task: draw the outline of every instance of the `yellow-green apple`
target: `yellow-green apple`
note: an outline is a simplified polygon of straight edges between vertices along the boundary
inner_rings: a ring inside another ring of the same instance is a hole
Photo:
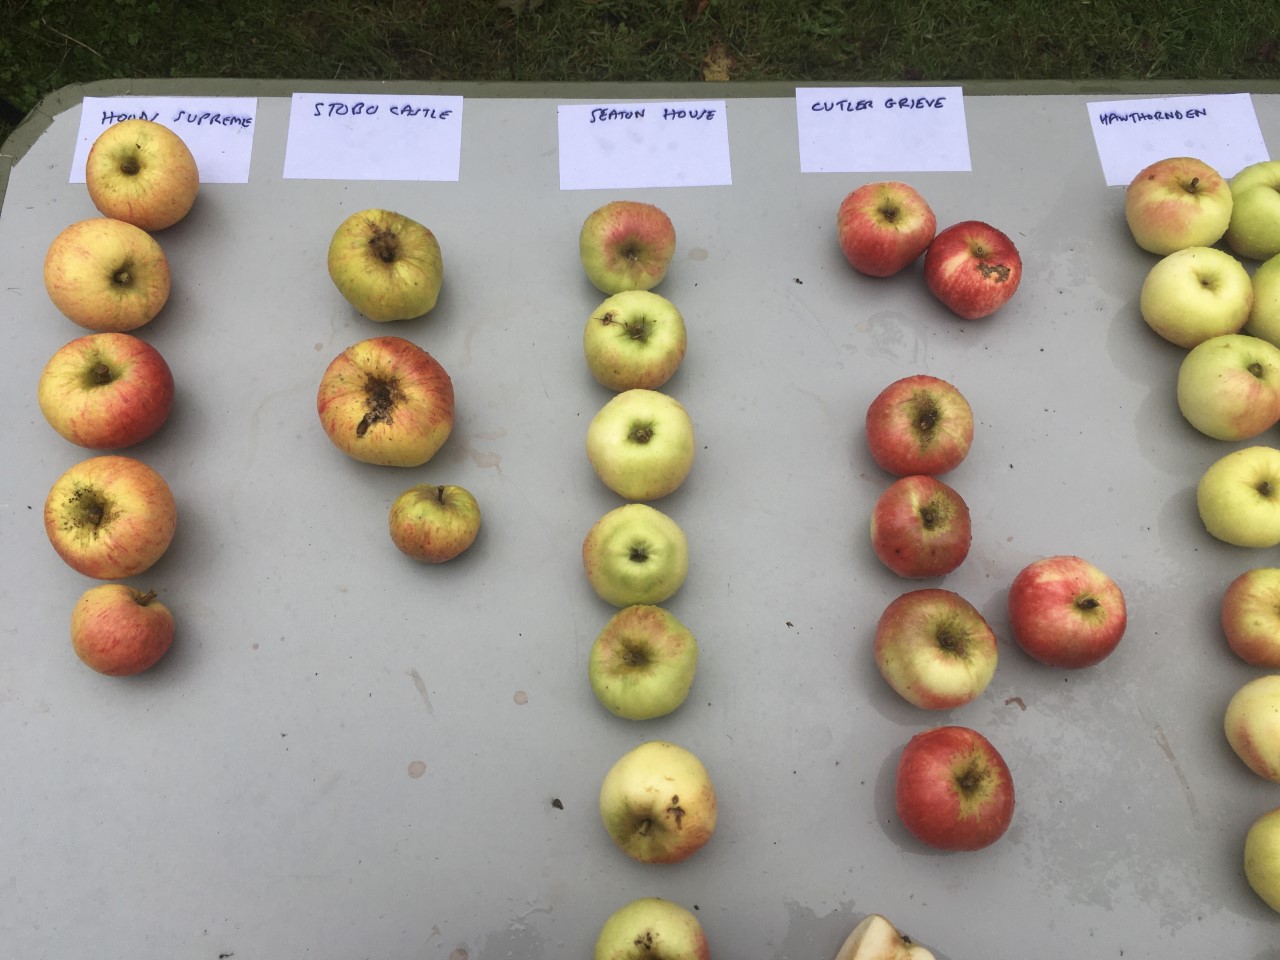
[[[902,378],[885,387],[869,405],[865,420],[866,438],[872,457],[881,468],[897,476],[946,473],[959,465],[969,453],[974,433],[974,420],[970,404],[955,386],[941,378],[920,374]]]
[[[1220,605],[1220,619],[1223,633],[1229,648],[1241,659],[1254,666],[1280,668],[1280,568],[1261,567],[1245,571],[1236,577],[1225,590]]]
[[[330,363],[320,380],[316,407],[324,430],[336,447],[357,460],[373,464],[412,467],[425,463],[445,444],[454,424],[454,392],[451,378],[437,360],[420,347],[405,338],[386,336],[363,340],[347,348]]]
[[[1207,531],[1216,538],[1235,546],[1261,548],[1280,545],[1280,450],[1271,447],[1256,445],[1230,452],[1216,461],[1205,471],[1197,485],[1196,497],[1198,512]]]
[[[1261,263],[1254,271],[1252,276],[1253,302],[1248,319],[1243,329],[1246,334],[1262,338],[1280,347],[1280,254]]]
[[[915,735],[903,749],[896,772],[895,803],[898,816],[907,830],[922,842],[934,848],[956,851],[974,851],[991,845],[1005,833],[1012,820],[1015,803],[1014,785],[1008,766],[995,746],[979,732],[963,726],[940,726]]]
[[[389,530],[392,541],[401,552],[415,559],[432,563],[440,563],[454,558],[470,547],[477,537],[481,524],[481,513],[476,499],[468,490],[456,485],[425,484],[415,484],[398,495],[391,505],[389,516]]]
[[[1265,260],[1280,253],[1280,161],[1269,160],[1254,163],[1245,167],[1232,177],[1229,184],[1233,202],[1225,239],[1228,245],[1237,255],[1257,260]]]
[[[655,389],[666,383],[678,368],[686,353],[687,333],[682,314],[670,301],[653,292],[644,290],[628,290],[609,296],[589,317],[584,332],[584,352],[589,371],[602,386],[618,391],[635,388]]]
[[[148,231],[162,230],[178,222],[188,214],[197,197],[200,179],[196,161],[186,144],[177,133],[161,124],[144,119],[129,119],[111,125],[101,132],[92,145],[86,161],[85,181],[92,204],[105,216],[128,222]]]
[[[710,960],[709,946],[703,928],[693,913],[679,904],[655,897],[647,897],[634,900],[615,911],[603,924],[594,947],[594,960]]]
[[[971,320],[992,315],[1013,296],[1019,286],[1022,273],[1022,262],[1017,248],[1008,236],[996,228],[982,221],[971,220],[955,224],[939,232],[930,243],[925,254],[923,272],[927,287],[936,298],[961,318]]]
[[[582,547],[584,570],[589,584],[600,598],[618,607],[640,604],[658,604],[672,596],[684,582],[688,569],[688,546],[684,532],[672,518],[647,504],[631,503],[610,510],[596,521],[585,536]]]
[[[884,915],[870,914],[858,923],[837,952],[835,960],[934,960],[934,954],[901,932]]]
[[[902,182],[884,181],[865,184],[852,191],[844,198],[837,212],[837,236],[840,247],[850,265],[863,274],[878,277],[887,277],[901,271],[923,254],[936,233],[937,219],[928,203],[916,189]]]
[[[386,209],[372,208],[354,213],[343,221],[334,232],[327,254],[327,266],[330,277],[344,298],[358,311],[370,319],[381,322],[412,319],[425,315],[436,305],[443,280],[442,254],[438,240],[430,229],[408,217]]]
[[[1111,654],[1120,642],[1127,626],[1127,609],[1122,591],[1115,581],[1093,564],[1077,556],[1059,555],[1039,559],[1025,566],[1015,577],[1008,592],[1007,607],[1011,631],[1016,642],[1033,659],[1051,666],[1074,669],[1096,664]]]
[[[581,227],[579,241],[580,260],[588,278],[602,293],[613,294],[628,290],[650,290],[663,280],[675,252],[676,238],[674,227],[668,215],[655,205],[637,201],[617,200],[608,203],[590,213]]]
[[[1163,256],[1188,247],[1209,246],[1221,239],[1229,224],[1233,203],[1230,186],[1212,166],[1196,158],[1172,157],[1154,162],[1140,171],[1127,186],[1124,210],[1125,218],[1134,239],[1142,249]]]
[[[114,583],[94,586],[84,592],[73,609],[70,632],[73,649],[82,662],[99,673],[112,676],[132,675],[148,669],[161,659],[171,646],[175,628],[171,611],[156,599],[155,591],[142,592],[124,584]]]
[[[658,499],[671,493],[681,485],[691,470],[695,454],[693,423],[684,407],[669,394],[635,387],[615,395],[592,418],[586,434],[586,454],[594,470],[607,487],[627,500],[644,501]]]
[[[969,510],[961,495],[942,481],[927,475],[912,475],[897,479],[879,497],[871,513],[870,535],[873,551],[889,569],[903,577],[918,578],[941,576],[956,569],[966,558],[971,544],[971,526]]]
[[[588,678],[597,699],[614,715],[631,720],[651,719],[671,713],[685,701],[695,676],[699,647],[692,632],[668,610],[655,605],[637,604],[622,608],[610,619],[594,641],[588,657]]]
[[[51,487],[44,506],[44,525],[49,539],[56,552],[72,568],[89,577],[106,580],[118,580],[144,572],[160,559],[170,544],[176,529],[177,511],[173,494],[161,475],[146,464],[134,458],[117,454],[109,454],[86,459],[66,470]]]
[[[1243,855],[1243,869],[1247,882],[1256,894],[1275,911],[1280,912],[1280,806],[1258,817],[1246,833]]]
[[[1196,246],[1178,250],[1164,257],[1153,266],[1145,278],[1140,291],[1139,308],[1144,321],[1164,339],[1188,349],[1212,337],[1239,332],[1249,317],[1253,301],[1252,281],[1243,265],[1227,252],[1212,247]]]
[[[952,591],[934,588],[911,591],[894,599],[881,614],[874,637],[874,658],[882,676],[893,690],[916,707],[935,710],[952,709],[972,702],[988,687],[996,669],[998,657],[997,640],[988,623],[971,603]]]
[[[1190,424],[1202,433],[1219,440],[1239,440],[1252,438],[1274,426],[1280,419],[1280,348],[1263,339],[1242,334],[1222,334],[1202,342],[1191,349],[1182,360],[1176,382],[1176,395],[1179,409]]]
[[[164,306],[169,296],[171,282],[168,261],[158,242],[143,229],[120,220],[100,217],[75,222],[62,230],[49,245],[43,265],[43,278],[47,293],[57,309],[72,321],[91,330],[109,332],[128,332],[149,323]]]
[[[676,863],[691,857],[711,839],[717,823],[717,801],[711,778],[702,762],[688,749],[667,741],[647,741],[630,750],[617,760],[603,779],[599,795],[599,809],[606,830],[618,848],[637,861],[647,863]]]
[[[1239,688],[1229,701],[1224,714],[1224,732],[1232,749],[1248,768],[1259,776],[1280,783],[1280,673],[1254,678]]]
[[[128,333],[104,333],[87,334],[60,347],[45,365],[37,385],[37,402],[47,422],[65,439],[80,446],[102,450],[116,450],[140,442],[155,433],[168,419],[174,394],[174,380],[169,366],[155,347]]]

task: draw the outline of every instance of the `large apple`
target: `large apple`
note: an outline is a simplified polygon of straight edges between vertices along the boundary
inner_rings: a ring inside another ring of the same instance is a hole
[[[971,220],[955,224],[939,232],[930,243],[925,254],[923,272],[927,287],[936,298],[963,319],[973,320],[992,315],[1013,296],[1021,282],[1022,262],[1017,248],[1008,236],[996,228],[982,221]]]
[[[1264,339],[1280,347],[1280,253],[1257,266],[1252,277],[1253,301],[1248,319],[1243,329],[1244,333]]]
[[[712,781],[702,762],[689,750],[667,741],[648,741],[632,749],[619,758],[605,776],[599,793],[599,807],[604,826],[618,848],[637,861],[648,863],[676,863],[687,859],[703,847],[713,835],[717,821],[717,801]]]
[[[611,295],[587,319],[583,340],[585,358],[589,369],[597,381],[607,388],[618,391],[636,388],[655,389],[666,383],[678,368],[687,351],[687,333],[682,314],[670,301],[650,291],[630,290]]]
[[[1125,218],[1136,243],[1145,250],[1163,256],[1188,247],[1207,247],[1221,239],[1229,224],[1233,203],[1230,186],[1213,167],[1198,159],[1189,157],[1173,157],[1156,161],[1139,171],[1127,187],[1124,208]]]
[[[1248,768],[1261,777],[1280,783],[1280,674],[1273,674],[1253,679],[1238,689],[1228,703],[1224,716],[1224,732],[1232,749]]]
[[[60,557],[75,570],[87,576],[105,580],[117,580],[139,574],[150,568],[167,551],[176,529],[177,509],[171,490],[158,472],[135,458],[110,453],[84,460],[65,471],[49,490],[44,507],[44,524],[49,540]]]
[[[997,639],[987,622],[973,605],[956,593],[941,589],[922,589],[903,594],[890,603],[880,616],[873,641],[876,665],[889,686],[910,703],[920,708],[936,710],[950,709],[970,703],[986,689],[995,673],[998,657]]]
[[[112,676],[128,676],[150,669],[170,648],[174,635],[174,619],[169,609],[156,599],[155,591],[142,592],[123,584],[113,583],[94,586],[84,592],[73,609],[70,632],[73,649],[82,662],[99,673]]]
[[[990,846],[1006,832],[1014,813],[1015,793],[1010,770],[998,750],[980,733],[962,726],[943,726],[914,735],[903,750],[896,772],[895,803],[898,816],[908,831],[925,844],[942,850],[971,851]]]
[[[1240,440],[1252,438],[1274,426],[1280,419],[1280,348],[1263,339],[1242,334],[1224,334],[1207,340],[1193,347],[1182,360],[1176,383],[1176,395],[1179,408],[1185,418],[1200,432],[1219,440]]]
[[[1239,171],[1230,181],[1232,204],[1229,224],[1225,234],[1226,243],[1237,255],[1257,260],[1265,260],[1280,253],[1280,161],[1268,160],[1250,164]]]
[[[640,604],[658,604],[672,596],[684,582],[688,568],[687,540],[682,530],[669,516],[646,504],[630,503],[610,510],[594,523],[583,540],[582,555],[585,574],[590,585],[600,598],[618,607]]]
[[[1262,567],[1248,570],[1236,577],[1225,590],[1220,605],[1220,622],[1229,649],[1248,664],[1261,667],[1280,668],[1280,568]]]
[[[328,249],[327,264],[329,275],[344,298],[359,312],[373,320],[382,322],[418,318],[435,307],[442,284],[443,268],[440,245],[430,229],[408,217],[386,209],[372,208],[351,214],[335,230]]]
[[[865,184],[852,191],[844,198],[837,212],[837,234],[839,245],[849,263],[859,272],[876,277],[886,277],[899,272],[923,254],[936,232],[937,221],[931,207],[916,189],[902,182],[885,181]]]
[[[85,181],[92,204],[105,216],[128,222],[147,231],[163,230],[183,219],[193,206],[200,188],[197,164],[191,152],[179,135],[164,125],[145,119],[130,119],[115,123],[101,132],[92,145],[86,161]]]
[[[389,530],[392,541],[400,551],[413,558],[431,563],[440,563],[454,558],[470,547],[477,537],[481,524],[481,513],[475,497],[463,487],[451,484],[438,485],[417,484],[400,493],[393,502],[389,514]]]
[[[1196,496],[1198,512],[1207,531],[1216,538],[1236,546],[1262,548],[1280,545],[1280,449],[1258,445],[1233,451],[1220,458],[1205,471],[1197,485]]]
[[[835,960],[934,960],[934,954],[901,932],[884,915],[870,914],[858,923],[843,943],[836,955]]]
[[[705,932],[694,914],[679,904],[655,897],[647,897],[634,900],[615,911],[604,923],[597,937],[593,954],[594,960],[710,960],[710,952]]]
[[[1280,912],[1280,806],[1259,817],[1251,826],[1246,835],[1243,854],[1243,867],[1246,880],[1255,893],[1275,911]]]
[[[617,394],[596,413],[589,424],[586,437],[586,452],[592,467],[606,486],[627,500],[647,501],[661,498],[675,491],[691,471],[695,455],[694,426],[685,408],[671,396],[657,391],[636,388]]]
[[[93,449],[116,450],[140,442],[155,433],[168,419],[174,395],[174,382],[171,370],[158,350],[141,339],[125,333],[97,333],[84,336],[65,344],[47,361],[37,384],[37,398],[42,414],[53,429],[70,442]]]
[[[608,622],[594,641],[588,657],[588,678],[597,699],[614,715],[631,720],[651,719],[671,713],[685,701],[694,679],[698,657],[698,646],[693,633],[669,611],[656,605],[637,604],[619,610]]]
[[[579,243],[580,260],[588,278],[602,293],[613,294],[628,290],[650,290],[664,279],[677,244],[674,226],[666,213],[654,205],[637,201],[618,200],[607,203],[587,216],[580,230]]]
[[[941,481],[929,475],[912,475],[895,480],[879,497],[871,513],[870,535],[873,551],[889,569],[903,577],[918,578],[941,576],[956,569],[967,557],[972,538],[970,517],[967,505],[959,493]]]
[[[316,405],[323,429],[337,448],[357,460],[373,464],[412,467],[426,463],[448,439],[454,423],[454,389],[449,375],[434,357],[420,347],[404,338],[386,336],[363,340],[347,348],[332,361],[321,378]]]
[[[1094,665],[1110,655],[1123,637],[1127,623],[1127,611],[1123,593],[1115,581],[1093,564],[1077,556],[1061,555],[1042,558],[1026,565],[1015,577],[1008,592],[1007,605],[1011,631],[1016,642],[1033,659],[1051,666],[1072,669]]]
[[[1196,246],[1178,250],[1164,257],[1150,269],[1141,287],[1138,307],[1145,322],[1161,337],[1179,346],[1191,348],[1215,336],[1238,333],[1249,317],[1253,300],[1252,281],[1243,265],[1228,253],[1212,247]]]
[[[159,313],[169,298],[171,280],[168,261],[158,242],[143,229],[123,221],[107,218],[92,218],[71,224],[56,236],[47,250],[43,266],[43,277],[46,290],[55,307],[73,322],[95,331],[126,332],[145,325]]]
[[[950,383],[937,377],[920,374],[902,378],[885,387],[869,405],[865,420],[866,438],[872,457],[880,467],[897,476],[942,474],[956,468],[968,454],[974,434],[974,421],[971,407],[958,389]]]

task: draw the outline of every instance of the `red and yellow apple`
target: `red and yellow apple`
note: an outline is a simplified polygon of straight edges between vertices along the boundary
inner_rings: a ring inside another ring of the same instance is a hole
[[[371,208],[351,214],[334,231],[327,254],[327,266],[330,277],[341,294],[355,309],[372,320],[382,322],[418,318],[435,307],[442,286],[443,270],[441,248],[433,232],[413,219],[390,210]]]
[[[1111,654],[1122,639],[1127,625],[1127,611],[1122,591],[1114,580],[1093,564],[1077,556],[1063,555],[1043,558],[1027,564],[1015,577],[1006,596],[1011,631],[1016,642],[1033,659],[1051,666],[1074,669],[1096,664]]]
[[[1229,649],[1249,665],[1280,669],[1280,567],[1259,567],[1241,573],[1229,584],[1223,595],[1220,606],[1220,622]]]
[[[676,247],[676,236],[673,224],[667,214],[655,205],[633,200],[616,200],[608,203],[590,213],[581,226],[579,240],[580,261],[588,278],[602,293],[613,294],[629,290],[650,290],[664,279]]]
[[[676,863],[688,859],[709,841],[717,825],[717,801],[711,778],[702,762],[688,749],[666,741],[647,741],[628,751],[615,762],[602,781],[599,797],[599,808],[605,828],[617,847],[635,860],[645,863]]]
[[[1022,274],[1022,261],[1016,246],[1005,233],[982,221],[971,220],[955,224],[939,232],[930,243],[925,254],[923,272],[927,287],[934,296],[961,318],[971,320],[990,316],[1011,299],[1019,287]]]
[[[959,493],[941,481],[929,475],[913,475],[897,479],[881,494],[872,510],[870,528],[871,545],[877,557],[892,571],[902,577],[917,578],[941,576],[956,569],[967,557],[972,540],[970,515],[967,505]]]
[[[145,119],[128,119],[109,126],[96,137],[87,158],[84,177],[90,198],[96,208],[106,216],[130,223],[147,231],[162,230],[178,222],[188,214],[197,197],[200,179],[197,164],[190,150],[178,134],[164,125]]]
[[[82,662],[99,673],[112,676],[128,676],[150,669],[170,649],[175,633],[174,619],[169,609],[156,599],[155,591],[142,592],[124,584],[112,583],[91,587],[83,593],[73,610],[70,631],[73,649]]]
[[[881,468],[897,476],[942,474],[956,468],[969,453],[974,433],[973,413],[966,399],[954,385],[937,377],[920,374],[899,379],[888,385],[874,398],[867,411],[865,421],[866,438],[872,457]]]
[[[482,515],[475,497],[463,487],[451,484],[417,484],[400,493],[392,504],[389,514],[389,530],[392,541],[401,552],[415,559],[431,563],[440,563],[455,558],[471,546],[479,533]]]
[[[1224,714],[1224,731],[1229,745],[1244,764],[1260,777],[1280,783],[1280,674],[1272,674],[1253,679],[1239,688],[1229,701]]]
[[[1170,157],[1151,163],[1136,174],[1126,189],[1124,215],[1134,240],[1143,249],[1162,256],[1190,247],[1212,245],[1222,238],[1230,223],[1233,200],[1230,186],[1213,167],[1201,160],[1190,157]]]
[[[106,218],[92,218],[71,224],[56,236],[47,250],[43,267],[43,278],[47,293],[57,309],[78,325],[97,331],[127,332],[147,324],[161,311],[170,295],[170,273],[167,259],[158,242],[144,230],[125,221]]]
[[[908,184],[895,181],[883,181],[861,185],[844,198],[837,212],[837,236],[840,247],[851,267],[868,276],[886,277],[899,272],[921,256],[934,238],[937,224],[934,212],[920,193]]]

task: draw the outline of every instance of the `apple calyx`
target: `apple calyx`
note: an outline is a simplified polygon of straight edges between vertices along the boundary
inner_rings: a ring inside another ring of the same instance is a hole
[[[934,636],[940,647],[944,650],[960,658],[964,658],[968,652],[969,632],[950,619],[937,626]]]
[[[130,270],[131,264],[125,262],[112,276],[112,281],[116,286],[127,288],[133,286],[133,277]]]
[[[887,198],[876,210],[884,222],[891,224],[895,223],[901,215],[902,211],[901,206]]]
[[[972,753],[962,761],[963,765],[954,775],[953,780],[959,795],[962,817],[976,816],[980,807],[992,794],[991,773],[980,756]]]
[[[632,544],[629,550],[628,559],[633,562],[642,563],[648,561],[648,545],[644,543]]]
[[[632,442],[642,444],[646,444],[652,439],[653,433],[653,425],[651,421],[638,421],[633,423],[628,433],[628,439]]]
[[[89,380],[92,385],[105,385],[111,383],[115,378],[111,367],[106,363],[102,361],[98,361],[90,368],[89,375]]]
[[[133,176],[141,172],[142,167],[136,156],[127,156],[120,164],[119,168],[121,173],[129,176]]]
[[[108,518],[110,505],[107,500],[94,490],[87,488],[82,488],[75,491],[71,498],[70,507],[74,525],[78,528],[88,527],[93,529],[94,535]]]
[[[356,427],[356,438],[363,438],[371,427],[377,424],[392,422],[392,413],[396,406],[407,398],[401,389],[397,378],[383,378],[370,375],[365,381],[366,403],[366,412]]]
[[[375,227],[368,242],[370,247],[374,253],[382,262],[390,264],[396,261],[400,252],[400,240],[395,232],[381,227]]]

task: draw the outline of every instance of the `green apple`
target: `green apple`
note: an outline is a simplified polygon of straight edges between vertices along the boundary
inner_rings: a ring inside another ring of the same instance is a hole
[[[599,808],[604,826],[617,847],[637,861],[645,863],[676,863],[687,859],[703,847],[713,835],[717,821],[717,802],[712,780],[702,762],[689,750],[666,741],[648,741],[634,748],[619,758],[604,777],[599,794]]]
[[[934,960],[934,954],[901,932],[884,915],[872,914],[866,917],[855,927],[836,954],[835,960]]]
[[[1253,303],[1249,317],[1243,329],[1246,334],[1259,337],[1280,347],[1280,254],[1267,260],[1256,268],[1252,276],[1253,294]]]
[[[582,554],[584,569],[588,582],[600,598],[618,607],[660,603],[672,596],[684,582],[688,568],[688,550],[686,537],[681,529],[669,516],[646,504],[630,503],[616,508],[606,513],[591,527],[583,541]]]
[[[627,290],[650,290],[664,278],[675,251],[676,239],[674,227],[666,213],[654,205],[637,201],[619,200],[608,203],[589,214],[581,227],[579,239],[580,260],[587,276],[596,287],[606,294],[613,294]]]
[[[1177,378],[1176,395],[1179,409],[1190,424],[1202,433],[1219,440],[1240,440],[1254,437],[1280,422],[1280,347],[1262,339],[1242,334],[1225,334],[1210,338],[1191,349],[1182,360]]]
[[[1253,772],[1263,778],[1280,783],[1280,673],[1254,678],[1239,688],[1229,701],[1224,714],[1224,731],[1229,744],[1241,761]]]
[[[1252,281],[1243,265],[1229,254],[1216,248],[1197,246],[1179,250],[1166,256],[1152,267],[1142,285],[1139,304],[1142,317],[1154,331],[1167,340],[1189,349],[1213,336],[1239,332],[1249,316],[1253,301]]]
[[[473,544],[481,525],[481,513],[475,497],[461,486],[418,484],[403,491],[392,503],[389,516],[389,530],[392,541],[406,555],[429,563],[439,563],[455,558]]]
[[[588,662],[589,682],[598,699],[613,715],[632,720],[651,719],[671,713],[685,701],[695,676],[699,647],[691,631],[670,612],[656,605],[636,604],[620,610],[609,620],[592,645]]]
[[[703,929],[693,913],[679,904],[653,896],[635,900],[618,909],[604,923],[598,935],[594,950],[594,960],[710,960],[709,946]]]
[[[593,468],[605,485],[624,498],[635,501],[654,500],[670,494],[682,484],[692,468],[695,452],[693,423],[684,407],[671,396],[657,391],[635,388],[618,394],[606,403],[591,420],[586,434],[586,453]]]
[[[1171,157],[1151,163],[1135,176],[1127,188],[1124,210],[1126,221],[1137,245],[1150,252],[1163,256],[1191,246],[1209,246],[1222,238],[1230,220],[1233,201],[1230,186],[1213,167],[1198,159],[1189,157]]]
[[[1267,160],[1246,166],[1231,179],[1230,186],[1233,202],[1229,225],[1225,235],[1226,242],[1237,255],[1257,260],[1265,260],[1280,253],[1280,161]]]
[[[1280,913],[1280,806],[1257,818],[1247,833],[1244,846],[1243,865],[1247,882],[1257,895],[1274,910]]]
[[[440,245],[430,229],[406,216],[385,209],[371,208],[353,214],[341,223],[332,237],[327,256],[328,273],[340,292],[356,310],[373,320],[380,322],[418,318],[435,307],[442,284],[443,268]]]
[[[1236,546],[1262,548],[1280,545],[1280,450],[1265,446],[1251,446],[1226,454],[1207,469],[1199,481],[1196,492],[1197,508],[1207,531],[1216,538]]]
[[[104,216],[130,223],[146,231],[165,229],[183,219],[194,205],[199,190],[199,176],[197,164],[190,150],[178,134],[162,124],[146,119],[128,119],[111,125],[98,134],[86,159],[85,182],[91,201]]]
[[[668,299],[646,290],[622,291],[608,298],[589,316],[584,333],[584,352],[588,367],[597,381],[607,388],[618,391],[635,388],[655,389],[665,384],[675,372],[684,358],[687,345],[687,333],[682,314]]]

